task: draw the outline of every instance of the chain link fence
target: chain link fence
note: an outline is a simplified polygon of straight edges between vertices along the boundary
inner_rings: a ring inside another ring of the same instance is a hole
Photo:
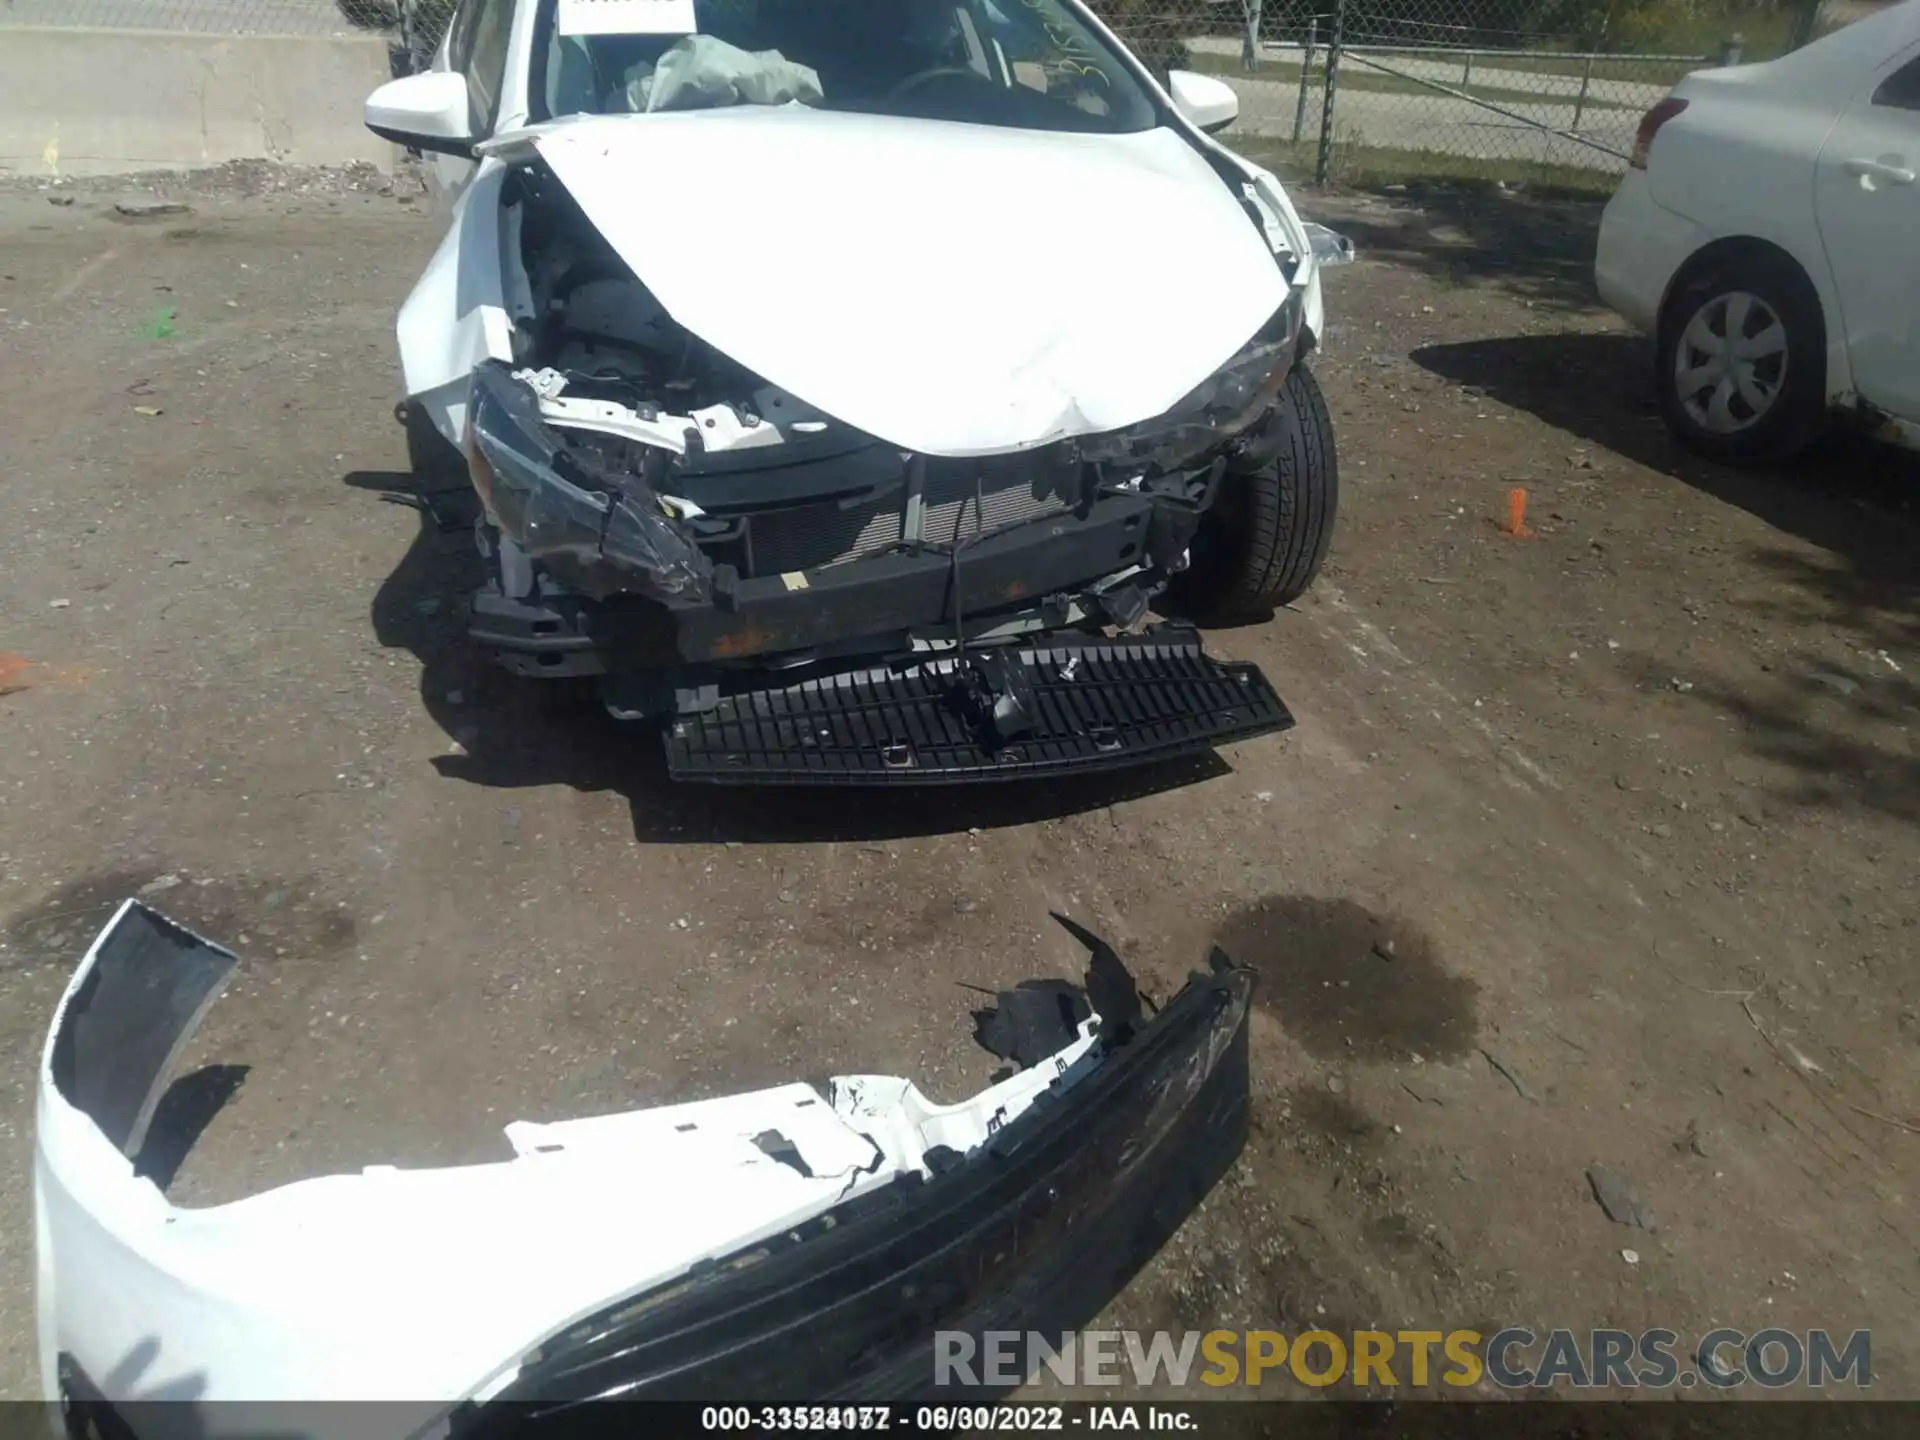
[[[0,38],[9,26],[71,27],[213,35],[278,36],[381,35],[390,39],[398,68],[425,68],[459,0],[0,0]]]
[[[1422,177],[1541,181],[1606,191],[1626,167],[1640,116],[1688,70],[1777,54],[1808,38],[1839,0],[1757,0],[1091,0],[1094,7],[1153,70],[1192,69],[1226,78],[1240,96],[1240,115],[1228,137],[1236,147],[1296,178],[1365,183]],[[0,0],[0,34],[9,23],[240,34],[381,33],[391,38],[397,69],[424,67],[447,24],[457,0]],[[1845,0],[1857,10],[1875,0]]]
[[[1609,191],[1626,168],[1641,115],[1690,70],[1775,56],[1812,36],[1821,18],[1809,0],[1228,0],[1094,0],[1101,11],[1144,58],[1224,77],[1240,96],[1240,116],[1230,133],[1234,146],[1299,178],[1360,183],[1421,178],[1500,180]]]

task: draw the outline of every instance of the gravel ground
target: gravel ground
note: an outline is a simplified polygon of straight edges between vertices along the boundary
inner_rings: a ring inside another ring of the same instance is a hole
[[[1217,764],[1125,784],[866,800],[675,789],[645,739],[610,722],[549,720],[465,650],[456,613],[470,545],[406,504],[391,317],[437,237],[428,207],[371,176],[292,177],[244,168],[163,188],[188,209],[132,220],[104,186],[0,190],[0,514],[0,1215],[0,1394],[32,1392],[30,1156],[34,1062],[50,1009],[94,927],[131,891],[236,946],[244,965],[185,1061],[220,1107],[172,1183],[176,1201],[205,1204],[326,1170],[498,1157],[506,1120],[576,1116],[851,1070],[908,1073],[943,1100],[984,1082],[995,1063],[970,1041],[971,986],[1078,971],[1080,955],[1046,917],[1058,908],[1109,936],[1162,996],[1215,940],[1261,971],[1254,1136],[1238,1169],[1112,1309],[1114,1325],[1431,1328],[1571,1325],[1873,1328],[1876,1393],[1918,1395],[1912,1192],[1916,1175],[1920,611],[1910,461],[1836,444],[1785,477],[1749,478],[1680,457],[1641,394],[1642,347],[1592,306],[1585,274],[1596,214],[1512,196],[1311,197],[1367,257],[1330,277],[1323,376],[1344,451],[1343,525],[1322,584],[1268,624],[1214,634],[1218,653],[1261,663],[1301,720],[1292,734],[1233,747]],[[1598,1163],[1629,1176],[1659,1220],[1652,1233],[1610,1223],[1584,1177]],[[1512,486],[1528,488],[1530,541],[1496,529]]]

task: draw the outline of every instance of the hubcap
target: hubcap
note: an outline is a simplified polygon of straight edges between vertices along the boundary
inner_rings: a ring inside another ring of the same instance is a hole
[[[1783,392],[1789,359],[1786,329],[1774,309],[1756,294],[1735,290],[1713,297],[1696,311],[1682,332],[1674,356],[1674,390],[1684,410],[1703,430],[1728,436],[1749,428],[1768,416]]]

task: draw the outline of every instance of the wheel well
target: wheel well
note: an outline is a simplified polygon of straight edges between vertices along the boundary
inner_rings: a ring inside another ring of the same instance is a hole
[[[1778,265],[1783,273],[1793,277],[1820,316],[1822,327],[1821,348],[1824,353],[1827,324],[1826,309],[1819,292],[1801,263],[1787,250],[1767,240],[1744,236],[1719,239],[1700,249],[1682,265],[1669,282],[1660,306],[1659,323],[1665,325],[1672,299],[1695,279],[1716,268],[1757,261]]]
[[[1691,256],[1670,280],[1656,321],[1656,335],[1663,344],[1673,299],[1697,278],[1715,269],[1760,263],[1772,266],[1792,284],[1798,285],[1820,328],[1811,351],[1818,358],[1821,393],[1830,403],[1836,372],[1832,338],[1838,334],[1838,317],[1830,313],[1822,293],[1799,260],[1781,246],[1756,237],[1729,237],[1709,244]],[[1847,364],[1841,355],[1838,374],[1844,378]]]

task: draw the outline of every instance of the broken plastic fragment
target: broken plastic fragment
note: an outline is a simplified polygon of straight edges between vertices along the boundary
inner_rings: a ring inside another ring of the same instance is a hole
[[[1357,257],[1356,247],[1349,238],[1318,223],[1302,221],[1302,227],[1308,239],[1314,257],[1320,265],[1329,266],[1352,264]]]
[[[711,564],[690,538],[658,508],[653,493],[639,477],[595,474],[581,454],[564,448],[542,421],[535,393],[498,361],[485,362],[474,371],[470,405],[474,482],[493,521],[528,557],[541,561],[565,586],[596,599],[623,592],[701,602],[710,596]]]
[[[90,947],[58,1008],[39,1069],[35,1167],[40,1341],[46,1394],[149,1435],[187,1433],[137,1402],[192,1396],[194,1436],[360,1435],[365,1418],[316,1406],[291,1432],[236,1401],[350,1399],[406,1402],[381,1417],[393,1434],[444,1434],[449,1404],[479,1401],[469,1436],[515,1433],[513,1400],[722,1393],[748,1401],[807,1392],[829,1374],[843,1399],[900,1400],[925,1392],[937,1330],[977,1333],[1011,1315],[1047,1333],[1086,1326],[1234,1161],[1247,1133],[1246,1013],[1253,977],[1218,958],[1138,1034],[1123,1040],[1091,1012],[1043,1062],[952,1106],[935,1105],[899,1076],[836,1076],[825,1096],[805,1083],[649,1110],[507,1127],[514,1160],[433,1170],[386,1166],[302,1181],[209,1209],[176,1209],[135,1162],[175,1061],[234,969],[234,956],[129,900]],[[1095,943],[1094,993],[1131,991],[1118,958]]]

